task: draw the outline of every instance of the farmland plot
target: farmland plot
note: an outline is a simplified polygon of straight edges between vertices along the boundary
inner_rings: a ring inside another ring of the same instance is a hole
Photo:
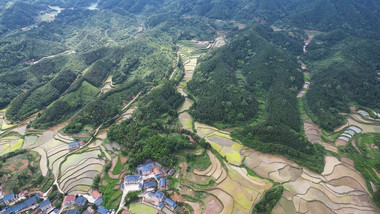
[[[38,140],[38,136],[34,135],[27,135],[26,137],[25,135],[24,142],[24,146],[22,147],[26,148],[29,148],[33,146],[36,142]]]
[[[89,150],[85,152],[80,154],[73,154],[68,156],[66,160],[62,163],[61,168],[60,167],[61,172],[65,172],[67,168],[73,165],[75,165],[84,160],[91,158],[97,158],[100,153],[101,155],[100,150]]]
[[[86,193],[89,189],[92,183],[92,181],[96,175],[100,174],[102,170],[105,163],[104,161],[98,157],[101,153],[99,149],[89,149],[82,153],[72,154],[66,157],[65,160],[60,160],[60,174],[58,182],[63,191],[70,193],[72,192],[76,192]],[[55,168],[55,162],[52,167]]]
[[[290,213],[294,208],[296,212],[305,212],[309,211],[312,213],[318,209],[314,206],[321,207],[322,210],[327,209],[337,213],[352,212],[359,212],[364,211],[370,213],[376,213],[376,209],[370,199],[364,178],[354,169],[346,163],[341,161],[336,158],[331,156],[327,156],[324,172],[320,175],[290,163],[281,157],[274,156],[269,159],[262,156],[270,156],[255,152],[248,155],[244,163],[255,172],[265,178],[270,178],[277,182],[281,182],[290,194],[284,196],[274,210],[279,213],[285,212]],[[270,171],[282,171],[286,174],[279,176],[270,176],[273,174],[265,175]],[[284,169],[293,168],[297,170],[287,176]],[[286,167],[280,167],[282,163]],[[293,201],[294,204],[289,203]],[[285,178],[289,178],[287,181]]]
[[[23,145],[24,140],[22,138],[17,135],[9,135],[11,136],[1,137],[0,140],[0,156],[16,150],[21,148]]]

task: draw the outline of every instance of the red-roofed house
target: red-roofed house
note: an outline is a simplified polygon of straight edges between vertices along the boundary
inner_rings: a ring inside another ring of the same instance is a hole
[[[73,195],[69,195],[67,196],[66,196],[64,200],[64,204],[65,206],[69,206],[73,204],[74,204],[75,200],[75,196]]]
[[[154,176],[155,174],[156,176],[162,174],[161,170],[157,167],[153,169]]]
[[[80,141],[78,142],[79,146],[84,146],[86,144],[84,143],[86,142]]]
[[[101,193],[98,191],[97,190],[93,190],[91,194],[92,197],[96,200],[100,197],[102,197],[102,193]]]

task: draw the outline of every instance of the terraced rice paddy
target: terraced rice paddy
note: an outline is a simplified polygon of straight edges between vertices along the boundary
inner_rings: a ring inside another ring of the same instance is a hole
[[[93,179],[96,175],[100,174],[102,170],[105,162],[97,156],[101,154],[99,149],[88,149],[82,153],[72,154],[64,158],[64,160],[60,160],[61,164],[60,167],[60,172],[58,182],[61,189],[65,192],[69,193],[74,192],[80,192],[83,194],[89,190],[92,183]],[[53,169],[59,166],[54,165],[57,163],[53,163]]]
[[[29,136],[25,136],[24,143],[23,147],[25,148],[29,148],[33,146],[36,141],[38,140],[38,136],[32,135],[27,135]]]
[[[179,112],[183,112],[189,110],[190,108],[194,103],[191,99],[187,98],[185,98],[185,102],[181,105],[177,111]]]
[[[84,160],[92,158],[96,158],[101,154],[100,150],[88,150],[88,151],[83,153],[73,154],[67,157],[67,159],[62,163],[61,168],[60,167],[62,173],[66,171],[70,166],[80,163],[83,159]]]
[[[283,197],[274,209],[274,213],[292,213],[301,212],[320,213],[321,210],[338,213],[377,213],[378,211],[371,201],[364,178],[352,167],[352,162],[339,160],[331,156],[326,157],[325,169],[322,175],[312,172],[285,158],[273,155],[263,154],[248,148],[244,147],[236,142],[232,144],[227,132],[222,132],[213,127],[195,122],[195,127],[199,136],[205,138],[222,156],[226,156],[228,162],[233,163],[237,161],[229,158],[223,148],[227,148],[235,151],[240,160],[244,160],[243,164],[253,170],[257,175],[283,184],[286,190]],[[244,181],[241,177],[235,181],[233,175],[239,172],[238,168],[226,163],[228,171],[226,178],[222,180],[217,179],[218,189],[213,191],[219,199],[223,202],[224,206],[222,213],[233,213],[248,212],[247,208],[256,202],[254,199],[260,197],[260,192],[250,191],[242,188],[247,181],[237,186],[230,182]],[[206,171],[194,172],[208,176],[212,176],[214,168],[215,162],[211,156],[212,164]],[[260,189],[258,185],[250,184],[249,186],[254,189]],[[233,193],[232,189],[238,193],[240,194]],[[250,179],[254,180],[255,176]]]
[[[186,129],[192,131],[192,126],[193,128],[192,121],[193,121],[192,118],[188,112],[184,112],[182,113],[178,116],[179,120],[181,123],[184,129]]]
[[[232,140],[231,139],[228,132],[221,132],[221,131],[207,125],[196,122],[194,124],[197,131],[197,134],[201,137],[205,138],[205,140],[211,144],[211,146],[223,156],[226,157],[227,161],[232,164],[237,165],[241,165],[243,158],[240,153],[240,152],[243,147],[241,144]]]
[[[220,213],[248,213],[251,208],[252,204],[260,198],[264,191],[270,188],[272,184],[266,180],[248,175],[246,170],[229,164],[225,162],[222,163],[214,154],[207,150],[211,163],[211,165],[206,169],[201,171],[195,170],[189,173],[183,172],[184,177],[181,183],[198,190],[204,189],[199,185],[206,185],[211,180],[215,181],[213,185],[208,185],[206,192],[215,196],[223,203],[223,209]],[[206,202],[203,202],[203,209],[207,209]],[[182,193],[190,194],[188,190]],[[181,168],[185,170],[186,166]],[[195,180],[193,178],[197,175]]]
[[[264,178],[270,178],[277,182],[283,183],[287,193],[284,192],[283,198],[273,211],[280,213],[305,212],[309,211],[312,213],[320,213],[320,210],[329,210],[338,213],[363,212],[372,213],[378,213],[375,207],[372,203],[367,190],[364,178],[350,165],[331,156],[327,156],[324,172],[320,175],[303,168],[281,157],[270,155],[265,155],[249,149],[244,152],[248,156],[243,163]],[[281,176],[272,176],[277,172],[281,173]]]
[[[304,122],[304,125],[303,125],[305,133],[308,139],[308,141],[314,144],[318,144],[322,145],[325,149],[333,152],[338,153],[338,149],[332,144],[327,143],[322,141],[321,136],[322,136],[322,132],[321,131],[317,125],[311,122]]]
[[[23,144],[24,140],[20,137],[17,135],[8,135],[10,136],[1,137],[0,140],[0,156],[16,150],[21,148]]]

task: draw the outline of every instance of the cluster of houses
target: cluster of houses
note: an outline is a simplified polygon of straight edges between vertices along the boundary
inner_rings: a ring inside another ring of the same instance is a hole
[[[369,120],[380,121],[380,113],[373,111],[372,110],[373,114],[378,118],[372,118],[368,112],[363,110],[358,110],[358,113],[363,117]]]
[[[337,138],[340,140],[344,140],[342,141],[348,142],[355,134],[360,133],[361,133],[361,129],[355,126],[350,126]]]
[[[81,148],[79,147],[83,147],[85,144],[85,142],[81,141],[77,141],[73,142],[70,142],[68,146],[69,146],[69,150],[71,151]]]
[[[15,214],[22,213],[28,211],[32,214],[58,214],[60,211],[60,209],[56,209],[51,203],[49,199],[40,199],[40,195],[36,194],[29,198],[28,197],[28,193],[26,190],[19,193],[18,195],[13,193],[6,195],[0,199],[0,205],[4,208],[0,209],[0,214]],[[69,195],[65,196],[62,206],[63,209],[67,210],[67,214],[114,214],[115,210],[109,210],[101,205],[103,201],[102,195],[99,191],[95,190],[91,190],[91,194],[82,196]],[[95,204],[97,208],[95,211],[92,206],[88,206],[84,212],[81,212],[79,209],[83,210],[84,206]],[[72,209],[70,209],[71,207],[77,207]]]
[[[12,214],[25,212],[31,210],[35,210],[31,213],[34,214],[57,214],[59,211],[59,209],[55,209],[51,204],[51,203],[48,199],[41,201],[43,202],[38,203],[40,197],[37,193],[29,198],[27,198],[28,191],[24,190],[17,194],[11,193],[7,195],[0,199],[0,204],[6,205],[0,210],[0,214]],[[17,202],[22,202],[23,203],[19,203]]]
[[[169,180],[165,177],[168,175],[173,175],[176,171],[173,169],[168,169],[164,167],[160,164],[156,162],[147,162],[147,163],[140,165],[135,169],[137,174],[133,175],[126,175],[123,183],[121,186],[122,190],[127,192],[142,191],[139,195],[143,202],[155,207],[156,209],[161,210],[165,207],[171,210],[176,209],[177,205],[174,201],[169,198],[165,197],[165,195],[162,191],[168,189]]]
[[[69,195],[65,196],[63,203],[64,208],[68,208],[75,205],[77,207],[83,207],[87,206],[88,203],[93,204],[95,204],[97,208],[95,211],[92,206],[88,206],[87,208],[82,214],[91,214],[95,213],[104,214],[114,214],[115,211],[106,209],[105,207],[101,205],[103,201],[102,194],[97,190],[91,190],[91,194],[89,195],[77,196],[73,195]],[[80,210],[76,209],[68,209],[66,214],[80,214]]]

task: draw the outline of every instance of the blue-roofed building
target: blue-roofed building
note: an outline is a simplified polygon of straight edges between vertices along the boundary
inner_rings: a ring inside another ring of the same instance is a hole
[[[145,190],[150,188],[154,188],[156,186],[157,182],[154,180],[150,181],[144,182],[144,188]]]
[[[150,192],[144,195],[143,200],[144,201],[148,203],[150,203],[156,206],[160,206],[159,205],[163,200],[165,198],[165,194],[163,192],[157,191],[155,192]]]
[[[32,205],[37,204],[37,200],[39,199],[39,195],[37,194],[28,199],[24,202],[23,203],[13,207],[5,211],[3,214],[11,214],[19,212],[24,209],[31,206]]]
[[[141,166],[141,173],[143,176],[147,176],[151,174],[152,172],[153,166],[154,168],[154,164],[153,162],[149,162],[144,164]]]
[[[99,206],[97,210],[97,212],[101,213],[102,214],[107,214],[108,212],[108,211],[105,207],[101,206]]]
[[[79,196],[81,197],[77,197],[75,200],[75,203],[79,206],[83,206],[87,203],[87,199],[82,196]]]
[[[75,141],[77,142],[70,142],[69,145],[69,150],[72,150],[70,151],[80,148],[79,142]]]
[[[52,206],[51,203],[49,199],[45,200],[39,204],[39,209],[40,207],[41,211],[44,211],[49,209],[53,207]]]
[[[98,206],[103,202],[103,198],[101,197],[100,197],[93,203],[96,204]]]
[[[178,206],[177,205],[174,201],[169,198],[167,198],[164,200],[165,204],[167,204],[170,208],[174,209]]]
[[[166,189],[166,178],[161,178],[160,181],[160,189]]]
[[[81,214],[92,214],[90,212],[86,210],[87,211],[85,211]]]
[[[26,206],[30,206],[37,203],[37,200],[41,197],[37,194],[34,195],[34,196],[26,200],[24,203]]]
[[[54,212],[55,214],[59,213],[60,209],[57,208],[53,210],[53,214]]]
[[[123,190],[124,190],[124,186],[123,182],[120,186],[120,189]]]
[[[0,203],[6,203],[4,204],[8,205],[12,202],[16,200],[15,194],[13,193],[11,193],[3,197],[0,201]]]
[[[161,210],[164,206],[164,204],[165,203],[161,202],[160,203],[157,207]]]
[[[137,184],[141,182],[142,180],[141,176],[137,175],[127,175],[124,180],[125,182],[125,184]]]
[[[79,210],[71,209],[67,211],[67,214],[80,214],[80,211]]]

